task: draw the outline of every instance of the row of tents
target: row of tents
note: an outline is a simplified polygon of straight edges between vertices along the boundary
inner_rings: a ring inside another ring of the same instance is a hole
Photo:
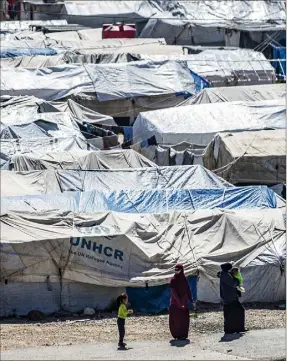
[[[273,185],[285,183],[286,161],[284,146],[285,138],[285,86],[275,83],[275,70],[261,53],[239,49],[196,49],[191,46],[170,46],[158,39],[133,39],[130,46],[144,51],[127,51],[127,41],[94,41],[94,48],[84,49],[89,39],[70,41],[54,39],[29,40],[30,31],[23,22],[21,31],[6,30],[0,52],[13,57],[1,59],[2,74],[1,111],[1,280],[0,315],[25,314],[34,308],[49,313],[64,309],[75,312],[88,306],[103,310],[123,291],[127,292],[135,310],[147,312],[160,312],[168,307],[169,292],[167,285],[176,263],[183,263],[195,298],[205,302],[220,302],[217,273],[222,262],[232,261],[242,269],[246,291],[243,302],[277,302],[285,299],[286,284],[284,271],[286,254],[285,236],[286,230],[285,200],[271,189]],[[37,51],[48,50],[57,54],[38,55]],[[32,53],[20,54],[22,45]],[[147,13],[152,3],[145,2]],[[76,31],[89,33],[89,28]]]

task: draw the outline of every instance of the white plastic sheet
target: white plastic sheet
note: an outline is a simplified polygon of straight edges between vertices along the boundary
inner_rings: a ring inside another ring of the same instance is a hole
[[[215,134],[219,132],[255,130],[270,129],[285,129],[286,123],[286,111],[284,98],[281,100],[275,100],[255,102],[236,102],[192,105],[140,113],[135,122],[133,129],[134,139],[138,142],[149,138],[154,135],[159,144],[173,145],[184,141],[195,144],[206,145],[210,142]]]

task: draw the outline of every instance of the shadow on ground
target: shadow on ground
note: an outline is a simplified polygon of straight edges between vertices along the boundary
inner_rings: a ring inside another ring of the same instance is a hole
[[[189,344],[190,344],[190,340],[189,339],[183,340],[176,340],[174,339],[170,341],[170,345],[174,347],[184,347]]]
[[[226,334],[221,338],[219,342],[230,342],[238,339],[242,337],[244,335],[240,333],[235,333],[237,334]]]

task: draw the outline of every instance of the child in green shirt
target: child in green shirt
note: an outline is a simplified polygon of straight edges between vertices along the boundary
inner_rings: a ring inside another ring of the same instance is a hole
[[[239,283],[239,287],[238,285],[237,289],[240,293],[240,297],[241,296],[241,292],[245,292],[245,289],[243,287],[243,278],[241,272],[240,274],[240,269],[236,267],[233,267],[231,271],[232,276],[237,279],[238,279]]]
[[[119,341],[118,346],[122,348],[123,348],[127,345],[124,343],[125,329],[125,320],[127,316],[132,314],[134,312],[131,310],[127,310],[128,296],[124,293],[119,296],[117,300],[118,306],[118,317],[117,322],[119,333]]]

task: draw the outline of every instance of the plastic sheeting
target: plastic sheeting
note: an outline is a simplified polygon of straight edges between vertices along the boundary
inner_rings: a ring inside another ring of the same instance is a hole
[[[107,191],[128,190],[144,189],[149,190],[175,188],[190,189],[219,188],[233,187],[232,185],[212,173],[201,166],[178,166],[176,167],[153,167],[138,169],[112,170],[78,171],[66,170],[50,170],[23,172],[18,172],[2,171],[0,179],[1,183],[1,197],[12,196],[59,193],[67,191],[86,191],[90,190]]]
[[[191,105],[148,112],[140,113],[135,122],[133,129],[134,138],[137,142],[145,140],[154,135],[159,144],[172,145],[185,141],[191,143],[201,145],[207,145],[213,138],[216,133],[220,132],[271,129],[285,129],[286,123],[286,111],[284,98],[281,100],[275,100],[255,102],[235,102],[211,104],[205,104]]]
[[[274,185],[286,182],[286,131],[285,130],[272,130],[256,132],[228,133],[218,134],[207,148],[203,157],[203,163],[209,169],[215,170],[219,168],[218,172],[227,180],[235,184],[259,184]]]
[[[217,285],[217,301],[219,293],[217,273],[222,262],[231,261],[241,268],[247,292],[244,296],[246,300],[250,294],[257,295],[257,299],[263,299],[267,302],[272,299],[284,296],[286,291],[286,282],[280,282],[284,277],[280,270],[285,263],[286,249],[285,237],[286,233],[284,212],[280,210],[257,210],[198,210],[193,212],[156,214],[80,213],[54,212],[10,213],[1,217],[1,255],[2,277],[10,282],[45,282],[48,274],[51,282],[59,280],[59,269],[61,269],[61,279],[104,286],[120,287],[125,286],[143,287],[147,281],[150,286],[166,284],[173,274],[175,264],[184,263],[186,276],[199,275],[202,289],[198,288],[199,297],[203,291],[212,296],[212,289]],[[273,266],[272,278],[265,276],[269,266]],[[260,278],[260,288],[257,287]]]
[[[5,117],[1,120],[0,135],[0,139],[13,139],[24,138],[28,139],[35,138],[56,137],[60,138],[74,136],[85,139],[80,130],[76,121],[71,118],[68,112],[54,112],[50,113],[38,113],[28,119],[25,116],[19,119],[10,117]]]
[[[0,58],[13,58],[21,56],[32,56],[37,55],[50,56],[58,54],[56,53],[58,52],[54,49],[44,48],[36,49],[38,48],[29,49],[11,48],[6,49],[1,49],[0,54]]]
[[[217,208],[228,209],[276,208],[277,208],[277,196],[272,190],[265,186],[263,187],[249,187],[222,189],[178,189],[148,190],[123,190],[111,192],[105,191],[75,192],[55,195],[12,197],[1,197],[1,214],[13,211],[31,212],[33,211],[42,212],[56,210],[71,212],[101,212],[112,211],[124,213],[161,213],[177,211],[188,211],[200,209],[213,209]]]
[[[272,57],[273,59],[277,59],[280,61],[277,61],[273,62],[273,65],[279,78],[282,79],[286,79],[286,47],[274,46],[276,45],[272,44]]]
[[[145,19],[160,19],[167,22],[176,21],[182,21],[182,27],[188,22],[193,25],[221,27],[249,31],[263,31],[280,29],[284,29],[286,18],[284,1],[270,2],[259,0],[255,2],[243,1],[228,1],[217,4],[210,0],[203,3],[196,1],[192,2],[180,1],[170,1],[166,2],[156,1],[130,1],[124,4],[120,1],[107,1],[103,2],[91,1],[66,1],[64,5],[65,9],[64,12],[70,20],[77,23],[92,26],[96,26],[102,23],[104,17],[106,22],[120,21],[124,20],[126,21],[139,22]],[[145,29],[147,34],[150,29]]]
[[[45,152],[49,153],[50,152],[75,151],[76,150],[95,150],[95,147],[94,147],[88,143],[82,138],[72,136],[64,138],[50,137],[32,139],[34,138],[23,138],[17,139],[1,140],[0,167],[1,170],[10,170],[10,165],[11,157],[15,154],[19,153],[21,154],[30,153],[32,149],[36,153]]]
[[[212,103],[228,102],[239,101],[255,101],[272,100],[276,100],[281,98],[285,98],[286,94],[286,89],[285,84],[274,84],[270,85],[265,85],[243,86],[232,87],[210,88],[204,88],[201,92],[190,98],[184,101],[181,105],[203,104]]]
[[[58,152],[36,153],[35,150],[31,153],[26,153],[22,154],[16,153],[9,160],[9,169],[16,171],[25,171],[49,169],[70,169],[75,170],[112,169],[138,168],[149,167],[155,167],[156,165],[133,150],[123,150],[96,151],[84,151],[79,150],[66,152],[64,151]]]
[[[154,62],[144,61],[126,64],[100,65],[89,64],[87,65],[69,65],[50,68],[44,68],[35,70],[18,68],[12,70],[8,69],[2,69],[1,76],[2,95],[11,95],[15,96],[24,95],[31,95],[39,97],[46,100],[55,100],[63,98],[77,92],[88,92],[92,93],[96,92],[100,101],[107,100],[123,99],[133,97],[162,95],[188,91],[192,94],[196,93],[194,81],[185,62],[169,61]]]
[[[180,92],[187,92],[191,94],[195,94],[196,90],[194,82],[186,63],[174,61],[152,62],[141,61],[136,63],[99,65],[94,69],[92,65],[87,65],[86,67],[96,90],[99,101],[115,100],[121,98],[132,98],[142,96],[154,96],[164,94],[172,94]]]
[[[129,301],[135,311],[146,313],[159,313],[165,310],[168,310],[170,306],[170,289],[169,285],[163,285],[159,286],[149,287],[147,289],[142,287],[127,287],[126,292],[128,295]],[[197,300],[197,276],[191,276],[187,278],[191,291],[193,298],[193,300]]]
[[[231,48],[213,48],[191,47],[186,47],[186,50],[190,52],[190,54],[176,57],[177,60],[186,61],[189,67],[192,71],[206,79],[215,87],[221,87],[241,85],[272,84],[276,82],[276,77],[274,69],[268,59],[260,52],[249,49]],[[143,57],[147,60],[159,61],[160,60],[171,60],[175,59],[174,55],[146,55]]]
[[[40,20],[34,20],[26,21],[28,20],[14,21],[1,21],[0,26],[1,31],[11,31],[9,32],[18,31],[29,30],[30,27],[42,26],[49,25],[67,25],[67,21],[63,19],[59,20],[48,20],[44,21]]]

